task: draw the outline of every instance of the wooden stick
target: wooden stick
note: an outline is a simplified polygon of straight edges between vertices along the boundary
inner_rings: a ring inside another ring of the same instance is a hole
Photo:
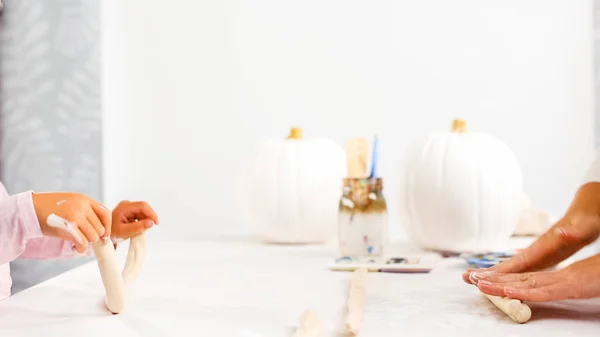
[[[345,327],[345,331],[355,336],[359,335],[362,323],[362,318],[366,294],[366,281],[368,272],[366,268],[358,268],[352,273],[348,295],[348,298],[346,304],[348,310],[344,326]]]
[[[300,319],[299,325],[293,337],[320,337],[322,330],[322,323],[320,319],[317,315],[315,311],[311,310],[306,310],[302,315]]]
[[[348,178],[367,178],[367,168],[369,149],[368,141],[365,138],[359,137],[349,140],[346,144],[346,150],[348,170]]]
[[[531,317],[531,310],[528,306],[517,299],[512,299],[504,297],[501,297],[490,295],[483,293],[494,305],[508,316],[514,321],[521,324],[527,322]]]

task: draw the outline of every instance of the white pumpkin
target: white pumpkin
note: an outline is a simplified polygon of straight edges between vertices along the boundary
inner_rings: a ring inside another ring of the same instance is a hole
[[[411,149],[403,162],[400,192],[400,216],[407,236],[425,249],[460,252],[503,250],[519,222],[523,203],[523,178],[521,168],[514,154],[504,142],[489,134],[467,132],[464,121],[455,120],[451,132],[434,134],[428,136]]]
[[[286,139],[278,139],[266,141],[259,150],[246,171],[244,198],[247,222],[251,225],[254,232],[265,241],[276,243],[320,243],[328,241],[336,236],[338,207],[342,189],[342,182],[347,170],[345,153],[342,147],[330,140],[321,138],[303,139],[301,129],[292,128],[290,136]]]

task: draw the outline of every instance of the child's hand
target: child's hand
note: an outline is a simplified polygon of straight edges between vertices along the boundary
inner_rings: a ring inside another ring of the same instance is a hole
[[[95,242],[101,238],[106,241],[110,240],[111,230],[111,218],[109,210],[96,201],[84,195],[75,193],[33,193],[32,197],[34,206],[40,225],[42,233],[47,236],[57,237],[69,241],[73,242],[77,252],[84,253],[87,249],[90,242]]]
[[[158,218],[154,210],[145,202],[137,202],[123,201],[113,210],[112,217],[112,238],[119,239],[128,239],[145,231],[158,223]]]

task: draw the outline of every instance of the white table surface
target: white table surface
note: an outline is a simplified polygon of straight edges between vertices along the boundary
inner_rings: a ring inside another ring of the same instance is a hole
[[[89,263],[20,293],[0,303],[0,336],[18,337],[23,336],[127,336],[163,337],[186,336],[253,336],[291,336],[302,312],[309,307],[317,310],[325,325],[326,331],[322,336],[339,336],[350,273],[332,272],[325,268],[333,260],[335,252],[328,246],[266,246],[243,237],[229,236],[207,238],[190,236],[186,241],[168,242],[149,239],[147,260],[140,276],[130,290],[129,302],[126,311],[119,315],[108,315],[103,305],[103,290],[96,262]],[[531,305],[533,313],[531,321],[523,325],[515,324],[496,308],[473,287],[463,283],[459,275],[467,265],[460,259],[444,259],[436,269],[428,274],[397,274],[369,273],[362,336],[461,336],[483,335],[487,337],[502,336],[598,336],[600,332],[600,301],[593,300]],[[119,247],[120,259],[124,259],[125,247]]]

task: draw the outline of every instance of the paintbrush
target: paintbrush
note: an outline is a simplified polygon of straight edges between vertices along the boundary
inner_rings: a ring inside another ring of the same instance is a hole
[[[369,178],[372,179],[378,177],[378,163],[379,149],[378,138],[375,134],[372,148],[371,159],[371,163],[370,167],[371,167]]]

